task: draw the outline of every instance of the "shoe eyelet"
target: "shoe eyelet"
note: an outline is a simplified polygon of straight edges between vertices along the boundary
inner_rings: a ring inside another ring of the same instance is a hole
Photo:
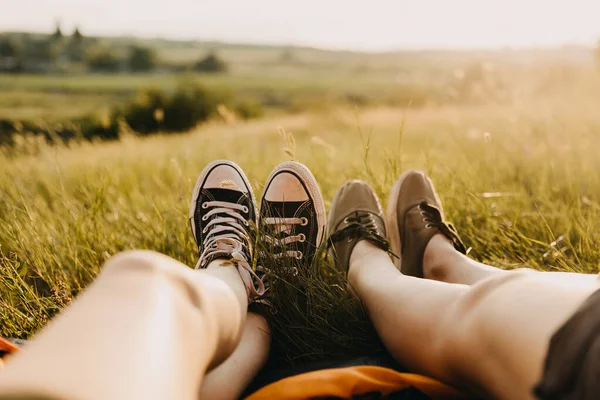
[[[202,221],[204,221],[208,220],[208,215],[209,214],[205,215],[202,217]]]
[[[208,202],[204,202],[201,207],[204,209],[207,209],[208,207]]]
[[[246,226],[249,226],[249,224],[248,220],[243,220],[243,224]]]
[[[426,213],[424,211],[420,211],[420,215],[422,216],[426,216]]]
[[[203,229],[202,232],[204,234],[206,234],[208,229],[208,227],[207,227]]]
[[[298,252],[295,257],[297,260],[301,260],[303,258],[303,254],[302,252]]]
[[[305,242],[306,238],[306,236],[302,233],[301,232],[298,236],[299,238],[299,242],[301,243]]]
[[[425,225],[425,228],[429,229],[433,227],[433,225],[428,223]]]
[[[308,219],[306,217],[302,217],[301,220],[301,226],[307,226],[308,224]]]
[[[419,210],[423,210],[423,209],[421,205],[420,203],[417,207]]]
[[[347,224],[348,223],[349,223],[347,216],[346,218],[344,218],[343,222]]]
[[[247,206],[243,206],[242,210],[244,213],[248,213],[249,211],[248,207]]]
[[[349,243],[353,242],[352,241],[352,238],[348,238],[347,241]]]

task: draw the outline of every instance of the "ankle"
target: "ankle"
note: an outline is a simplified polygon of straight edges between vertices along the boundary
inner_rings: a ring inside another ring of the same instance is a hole
[[[239,271],[237,266],[232,263],[231,260],[220,258],[211,261],[203,271],[206,274],[224,281],[233,292],[235,294],[239,304],[242,309],[247,309],[249,302],[248,291]]]
[[[383,255],[387,258],[387,254],[383,250],[366,240],[360,240],[355,246],[350,257],[348,275],[348,280],[351,284],[355,284],[358,277],[365,268],[369,268],[373,265],[377,264],[374,259]]]
[[[454,247],[451,241],[442,234],[438,233],[432,237],[425,250],[423,258],[423,272],[424,278],[433,280],[444,281],[449,273],[449,269],[454,259],[460,256],[460,254]]]
[[[205,269],[212,269],[216,268],[229,266],[233,265],[230,259],[224,258],[216,258],[206,265]]]

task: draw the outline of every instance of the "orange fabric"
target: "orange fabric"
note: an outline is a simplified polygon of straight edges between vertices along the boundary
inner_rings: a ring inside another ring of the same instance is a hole
[[[344,368],[319,370],[286,378],[266,386],[249,396],[246,400],[262,400],[282,398],[294,400],[329,397],[350,398],[354,395],[358,395],[367,393],[378,392],[385,396],[400,390],[412,387],[421,391],[434,399],[468,399],[472,398],[441,382],[420,375],[405,373],[400,373],[391,369],[371,366],[360,366]]]
[[[19,348],[18,346],[1,337],[0,338],[0,351],[3,351],[8,353],[12,353],[18,350]]]
[[[0,338],[0,351],[7,352],[4,356],[5,359],[9,353],[10,354],[15,352],[19,350],[19,347],[16,345],[1,337]],[[3,358],[0,357],[0,370],[4,368],[4,362]]]
[[[289,377],[265,386],[248,397],[247,400],[267,400],[281,398],[295,400],[328,397],[350,398],[354,395],[376,392],[380,393],[384,396],[410,387],[414,387],[434,399],[469,399],[473,398],[447,385],[433,379],[416,374],[402,373],[387,368],[371,366],[352,367],[320,370]],[[10,354],[19,350],[18,346],[0,337],[0,350]],[[3,362],[0,358],[0,370],[3,366]]]

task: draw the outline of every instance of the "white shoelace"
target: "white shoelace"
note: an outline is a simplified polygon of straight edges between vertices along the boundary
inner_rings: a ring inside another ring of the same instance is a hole
[[[280,233],[285,232],[291,232],[294,225],[307,226],[308,221],[305,217],[299,218],[278,218],[265,218],[265,225],[274,225],[276,230]],[[264,236],[265,241],[276,247],[283,247],[292,243],[298,242],[303,243],[306,239],[305,234],[301,233],[297,235],[287,236],[282,239],[275,238],[267,235]],[[297,250],[286,250],[286,251],[272,255],[277,259],[285,257],[292,257],[298,260],[302,259],[303,253]]]
[[[249,223],[239,212],[248,213],[248,207],[238,204],[219,201],[210,201],[202,203],[202,208],[206,209],[213,208],[203,216],[201,220],[206,221],[213,216],[218,215],[210,220],[203,229],[202,233],[207,234],[203,241],[203,249],[198,262],[201,268],[206,266],[204,261],[219,253],[226,252],[231,255],[231,260],[236,266],[251,301],[263,296],[266,290],[263,280],[255,273],[243,250],[243,244],[240,239],[245,240],[250,247],[250,240],[245,230]]]

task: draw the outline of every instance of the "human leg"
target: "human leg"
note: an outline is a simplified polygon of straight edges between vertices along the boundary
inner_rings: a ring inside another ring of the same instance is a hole
[[[393,186],[388,203],[387,220],[392,251],[402,256],[395,260],[396,267],[408,275],[452,283],[457,283],[469,285],[497,274],[511,273],[515,271],[528,274],[533,278],[559,284],[594,287],[598,285],[597,275],[560,272],[542,272],[527,268],[509,271],[493,267],[476,261],[466,256],[466,249],[453,226],[445,221],[444,213],[440,199],[431,180],[423,172],[412,170],[403,174]],[[407,247],[407,251],[403,251],[403,247]]]
[[[206,374],[202,383],[199,396],[200,399],[213,399],[217,400],[226,399],[239,399],[246,388],[266,362],[268,357],[270,345],[270,334],[268,322],[263,316],[249,311],[239,344],[229,358],[217,367]]]
[[[323,201],[315,178],[304,165],[294,162],[286,162],[275,167],[266,182],[259,214],[262,246],[265,246],[259,258],[260,264],[269,269],[277,270],[282,267],[293,266],[300,269],[308,268],[312,262],[323,237],[325,222],[325,211]],[[230,399],[239,398],[243,391],[264,363],[268,355],[269,341],[268,325],[264,317],[249,312],[248,318],[241,341],[232,355],[221,365],[206,375],[199,397],[214,399]]]
[[[60,317],[13,360],[2,377],[8,383],[2,387],[15,393],[36,394],[72,398],[196,398],[204,372],[217,366],[231,354],[237,344],[246,316],[248,302],[259,299],[264,293],[263,280],[252,270],[252,227],[256,225],[256,206],[250,186],[242,171],[232,162],[218,161],[209,165],[202,173],[194,190],[190,211],[192,230],[201,255],[197,266],[201,271],[192,271],[165,256],[149,252],[129,252],[110,260],[96,282]],[[247,372],[257,370],[255,363],[241,369]]]
[[[351,182],[341,188],[333,202],[330,214],[330,234],[338,263],[349,270],[348,275],[349,282],[368,309],[371,318],[384,343],[393,356],[412,369],[474,392],[500,398],[529,398],[534,384],[541,376],[542,365],[551,335],[595,289],[591,287],[582,288],[548,283],[532,279],[526,273],[494,274],[470,286],[431,281],[404,275],[397,270],[384,250],[387,250],[386,232],[381,209],[374,193],[366,188],[364,183]],[[418,201],[411,215],[401,221],[409,228],[402,231],[413,245],[400,249],[402,261],[413,261],[407,270],[418,271],[422,258],[413,251],[427,247],[418,241],[429,240],[441,231],[454,248],[461,248],[458,236],[451,228],[442,226],[440,215],[424,205],[422,210],[416,208]]]
[[[540,379],[549,341],[552,335],[576,310],[595,289],[570,287],[532,279],[525,274],[498,274],[470,286],[437,282],[403,275],[395,268],[385,252],[364,241],[357,244],[350,263],[349,281],[367,308],[372,321],[386,347],[394,357],[414,371],[423,373],[483,395],[505,399],[531,398],[533,385]]]
[[[6,370],[0,375],[0,397],[35,395],[61,398],[110,399],[154,399],[174,397],[185,399],[196,398],[199,385],[206,370],[224,360],[235,348],[245,316],[246,303],[245,288],[234,266],[213,266],[205,271],[192,271],[172,259],[153,252],[138,251],[121,254],[108,261],[97,280],[63,313],[8,362]],[[220,269],[216,275],[211,272],[214,268]]]
[[[425,278],[449,283],[472,284],[497,274],[511,273],[515,272],[528,274],[531,278],[562,285],[598,287],[598,274],[585,274],[566,272],[557,272],[539,271],[529,268],[521,268],[513,270],[504,270],[478,262],[457,251],[449,240],[440,233],[432,237],[425,250],[423,260],[423,274]]]

